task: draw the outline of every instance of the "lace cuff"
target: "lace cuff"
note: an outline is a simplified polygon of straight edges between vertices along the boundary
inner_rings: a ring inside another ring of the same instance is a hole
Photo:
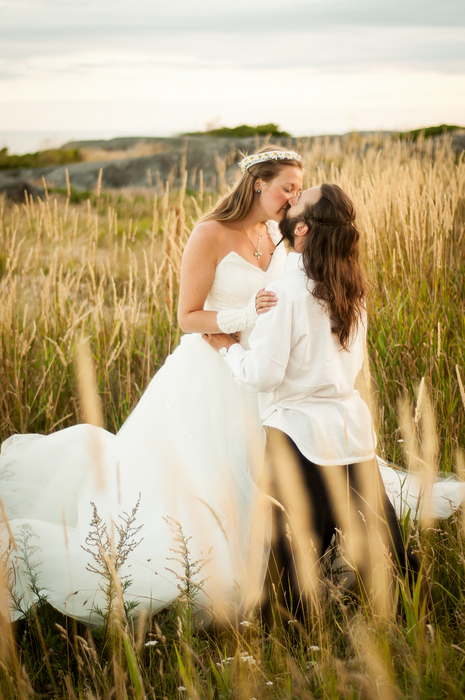
[[[228,309],[217,312],[217,324],[220,330],[225,333],[230,333],[244,330],[254,326],[258,317],[256,310],[256,295],[254,295],[246,307],[239,309]]]

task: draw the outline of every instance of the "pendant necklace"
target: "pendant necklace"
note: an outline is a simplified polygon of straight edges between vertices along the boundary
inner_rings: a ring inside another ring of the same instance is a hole
[[[260,250],[260,246],[261,232],[259,232],[258,237],[257,244],[254,243],[248,231],[244,225],[242,223],[242,226],[255,249],[254,255],[258,260],[262,256],[262,252]]]

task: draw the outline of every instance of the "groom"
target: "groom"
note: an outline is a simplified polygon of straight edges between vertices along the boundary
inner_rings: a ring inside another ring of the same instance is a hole
[[[420,564],[409,548],[405,549],[397,517],[385,491],[374,456],[375,438],[368,409],[353,386],[364,359],[365,325],[363,321],[348,350],[341,348],[333,329],[334,322],[312,293],[316,284],[303,267],[301,254],[305,249],[306,237],[318,225],[324,235],[310,237],[313,258],[322,266],[335,263],[331,256],[340,255],[344,265],[353,264],[340,242],[356,252],[358,266],[358,232],[354,223],[352,203],[338,186],[326,184],[306,190],[287,212],[280,225],[282,235],[292,246],[282,277],[267,287],[278,297],[277,306],[259,317],[249,340],[250,350],[246,351],[227,334],[204,334],[204,339],[224,357],[240,386],[247,390],[260,392],[260,413],[267,430],[268,462],[275,462],[275,482],[278,486],[277,498],[284,506],[275,519],[271,563],[275,563],[283,601],[295,616],[302,613],[302,592],[306,587],[312,566],[311,550],[321,559],[337,528],[346,535],[346,549],[367,590],[374,588],[373,563],[380,551],[380,537],[401,573],[416,577]],[[293,490],[288,488],[291,472],[295,474]],[[300,515],[299,499],[305,504],[306,514]],[[341,236],[341,211],[344,218],[344,236]],[[300,533],[293,529],[300,519]]]

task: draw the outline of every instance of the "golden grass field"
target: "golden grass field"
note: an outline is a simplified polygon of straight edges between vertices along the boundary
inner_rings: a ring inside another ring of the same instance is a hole
[[[0,698],[223,698],[462,698],[465,692],[465,564],[461,513],[442,523],[403,523],[424,563],[423,578],[431,587],[433,605],[427,613],[399,582],[397,594],[404,604],[403,616],[381,614],[369,599],[357,605],[332,583],[305,628],[295,625],[266,634],[256,615],[249,626],[198,632],[193,625],[189,601],[154,618],[90,632],[41,603],[13,628],[2,622],[0,652]],[[83,337],[88,339],[95,369],[103,424],[110,432],[118,429],[180,337],[176,314],[181,253],[197,218],[217,200],[220,193],[186,189],[191,174],[184,172],[181,190],[172,191],[168,184],[131,193],[95,192],[89,200],[73,204],[69,195],[49,191],[45,201],[26,201],[20,207],[0,200],[0,441],[15,433],[49,433],[85,419],[79,396],[76,353]],[[376,421],[379,452],[384,458],[412,469],[465,473],[465,295],[465,159],[452,151],[447,135],[438,141],[419,138],[415,143],[388,139],[369,144],[355,135],[341,140],[316,139],[311,146],[301,144],[306,171],[305,187],[327,181],[339,183],[354,201],[362,237],[363,263],[373,286],[369,300],[368,359],[363,384]],[[218,161],[219,182],[224,168]],[[0,600],[4,612],[5,590]]]

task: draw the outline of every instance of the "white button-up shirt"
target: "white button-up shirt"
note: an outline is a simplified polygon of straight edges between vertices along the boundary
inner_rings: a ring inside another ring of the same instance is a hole
[[[289,435],[304,456],[316,464],[325,465],[349,464],[373,459],[376,440],[368,407],[354,388],[354,383],[363,363],[366,331],[365,323],[361,323],[349,351],[343,350],[336,334],[332,333],[330,319],[320,303],[311,295],[312,283],[304,272],[299,253],[289,253],[282,277],[266,287],[275,293],[278,299],[277,305],[266,313],[259,316],[257,323],[249,338],[250,350],[245,350],[238,344],[233,345],[224,357],[240,386],[251,391],[262,392],[259,397],[260,413],[264,425],[277,428]]]

